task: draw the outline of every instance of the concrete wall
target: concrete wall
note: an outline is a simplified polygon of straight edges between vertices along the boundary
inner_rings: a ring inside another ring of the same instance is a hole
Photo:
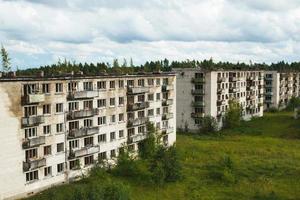
[[[263,71],[228,71],[224,70],[214,71],[206,71],[199,68],[185,68],[183,69],[174,69],[177,75],[177,128],[184,129],[186,127],[191,131],[198,131],[201,124],[201,116],[208,115],[206,116],[211,116],[217,119],[219,127],[221,127],[223,122],[223,118],[227,109],[229,108],[229,99],[236,99],[243,109],[243,118],[247,120],[254,116],[262,116],[263,114],[263,78]],[[205,78],[204,89],[205,91],[204,96],[204,113],[199,113],[196,118],[190,116],[195,110],[191,103],[193,102],[196,95],[191,94],[189,91],[195,89],[195,85],[192,81],[196,73],[203,73]],[[236,80],[230,79],[230,75],[236,78]],[[196,121],[200,121],[200,124],[196,124]],[[233,87],[237,91],[231,90]]]
[[[94,160],[98,160],[98,153],[107,152],[107,161],[110,162],[115,160],[111,155],[111,150],[115,150],[117,157],[119,148],[128,145],[127,106],[127,80],[135,80],[135,88],[139,79],[144,79],[145,83],[144,88],[149,88],[149,92],[144,93],[145,97],[145,101],[149,101],[149,108],[143,109],[146,118],[150,109],[154,109],[154,116],[149,117],[149,121],[154,123],[160,130],[167,130],[162,139],[165,145],[169,146],[175,143],[176,139],[176,77],[171,75],[159,75],[155,76],[129,76],[125,77],[84,79],[72,80],[78,82],[78,91],[83,91],[83,82],[93,82],[93,88],[96,89],[97,81],[106,81],[106,89],[98,92],[97,97],[92,98],[93,108],[97,108],[97,99],[106,99],[106,106],[103,108],[98,108],[99,114],[89,117],[71,120],[67,118],[69,112],[69,108],[68,104],[72,102],[78,102],[79,106],[78,111],[83,109],[84,99],[68,100],[68,84],[71,80],[50,79],[40,80],[36,79],[25,81],[0,81],[0,137],[1,145],[0,176],[2,181],[0,181],[0,199],[13,198],[11,199],[22,197],[42,190],[49,187],[72,180],[88,172],[92,165],[84,166],[84,157],[92,155]],[[38,168],[32,171],[38,170],[38,180],[26,182],[26,171],[23,171],[23,163],[25,160],[25,153],[28,149],[23,147],[22,144],[25,140],[25,129],[21,124],[22,119],[25,115],[24,111],[26,106],[31,105],[23,105],[22,97],[24,93],[23,88],[23,84],[36,83],[40,85],[46,83],[50,83],[49,93],[45,94],[44,100],[39,103],[31,104],[37,108],[37,115],[43,116],[46,120],[37,126],[37,137],[41,136],[45,137],[45,143],[31,148],[37,149],[38,154],[37,158],[46,158],[46,165]],[[84,138],[92,136],[94,146],[99,146],[99,151],[79,157],[81,169],[75,170],[70,170],[70,163],[73,159],[69,158],[70,149],[69,142],[74,140],[78,140],[79,145],[77,149],[88,148],[84,146]],[[93,127],[99,127],[98,133],[91,135],[72,139],[68,138],[70,128],[68,122],[75,121],[79,121],[79,128],[84,126],[84,119],[93,120]],[[163,106],[163,90],[162,92],[163,79],[168,79],[168,88],[167,93],[168,99],[173,99],[173,104],[167,106]],[[63,93],[55,93],[55,83],[63,83]],[[167,108],[167,113],[173,113],[173,116],[167,120],[163,120],[163,107]],[[44,169],[49,166],[53,167],[51,176],[44,177]],[[51,110],[51,114],[43,114],[43,106],[50,103]],[[98,135],[106,133],[106,143],[98,143]],[[44,135],[42,127],[46,125],[51,125],[51,133]],[[63,103],[63,112],[59,113],[55,112],[57,103]],[[106,124],[102,125],[98,125],[98,117],[106,116]],[[55,125],[59,123],[63,123],[63,132],[57,133]],[[64,143],[64,151],[57,153],[57,143]],[[44,147],[50,145],[51,147],[51,155],[44,155]],[[64,172],[57,172],[57,165],[62,163],[64,164]],[[109,81],[115,81],[116,89],[109,89]],[[115,98],[115,106],[109,106],[109,98]],[[123,89],[118,87],[118,80],[124,80],[124,85]],[[116,138],[115,140],[110,141],[110,132],[115,132]],[[154,78],[154,85],[148,85],[147,79]],[[118,114],[124,113],[124,121],[119,121]],[[124,104],[119,106],[119,97],[124,97]],[[137,151],[139,141],[131,143]],[[124,137],[119,137],[119,130],[124,130]],[[151,92],[154,96],[154,101],[147,98]],[[134,118],[138,119],[138,111],[133,111]],[[116,122],[111,121],[111,115],[116,115]],[[138,103],[138,95],[134,95],[134,102]],[[137,135],[139,126],[134,126],[135,132]],[[160,84],[156,84],[155,79],[160,79]],[[157,93],[160,93],[160,99],[156,99]],[[160,113],[156,113],[156,108],[160,108]]]

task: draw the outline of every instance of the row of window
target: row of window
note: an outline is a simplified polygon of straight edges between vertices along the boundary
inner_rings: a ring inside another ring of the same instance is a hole
[[[31,181],[39,180],[39,172],[40,171],[36,170],[34,171],[33,171],[26,173],[26,182],[33,182]],[[52,166],[48,166],[44,168],[44,175],[45,179],[47,177],[51,177],[53,174]],[[61,164],[57,164],[56,168],[57,174],[60,174],[64,172],[64,167],[65,169],[64,163],[59,163]]]
[[[260,78],[263,74],[263,72],[225,72],[221,73],[222,72],[218,73],[218,77],[253,77],[260,76]]]
[[[31,159],[36,158],[39,156],[38,153],[38,148],[32,148],[34,149],[29,149],[25,151],[25,159],[27,160]],[[43,154],[44,156],[48,156],[52,155],[52,147],[51,145],[47,145],[43,147]],[[56,146],[56,151],[57,153],[61,153],[64,152],[64,142],[60,143],[57,143]]]
[[[83,82],[83,90],[86,91],[91,91],[95,89],[96,89],[100,90],[109,88],[110,89],[115,89],[116,87],[116,82],[118,82],[118,86],[119,88],[123,88],[125,87],[124,80],[119,80],[117,81],[114,80],[110,81],[98,81],[96,82],[96,86],[94,88],[93,81],[89,81]],[[50,94],[51,88],[50,90],[51,84],[52,83],[44,83],[40,85],[37,83],[33,84],[26,84],[23,86],[24,94],[33,94],[39,92],[41,92],[45,94]],[[68,92],[75,91],[79,90],[78,89],[79,81],[73,81],[68,83]],[[151,78],[147,79],[148,86],[153,86],[155,80],[156,86],[160,86],[161,84],[161,80],[160,78],[152,79],[154,78]],[[55,93],[63,93],[64,91],[64,83],[55,83]],[[135,79],[130,79],[132,80],[127,80],[127,86],[131,87],[135,87]],[[144,87],[145,85],[145,79],[138,79],[137,82],[137,86]],[[169,84],[168,78],[163,78],[163,82],[164,86]]]
[[[25,106],[24,109],[24,116],[27,117],[37,115],[37,106]],[[68,106],[68,110],[70,111],[79,110],[79,102],[69,102]],[[93,109],[93,100],[85,100],[87,101],[83,101],[83,109]],[[63,113],[64,111],[64,107],[63,103],[56,103],[55,106],[55,113]],[[51,104],[46,104],[44,105],[43,106],[43,114],[51,114],[52,112],[52,108]],[[105,99],[98,99],[97,102],[97,106],[98,108],[102,108],[107,106],[107,100]],[[116,98],[110,98],[109,101],[109,106],[116,106]],[[118,100],[119,106],[123,106],[124,104],[124,97],[119,97]],[[138,98],[138,102],[144,102],[145,100],[145,96],[143,95],[139,95]],[[154,101],[154,94],[148,94],[148,100],[150,101]],[[160,100],[161,98],[161,93],[156,93],[156,100]],[[164,93],[164,98],[168,100],[168,98]],[[135,100],[129,99],[129,101],[133,101]]]
[[[32,127],[28,128],[24,129],[25,134],[25,138],[32,138],[37,136],[37,127]],[[124,122],[124,113],[121,113],[117,115],[111,115],[110,118],[109,123],[116,123],[117,121],[117,116],[118,118],[118,122]],[[81,127],[78,120],[77,121],[73,121],[69,122],[69,130],[79,129]],[[107,116],[102,116],[97,118],[97,121],[99,126],[108,124]],[[52,125],[44,125],[42,130],[44,135],[48,135],[52,133]],[[84,119],[83,122],[83,127],[87,128],[89,127],[93,127],[94,125],[93,119]],[[64,123],[59,123],[55,125],[55,129],[56,133],[63,133],[64,131]],[[154,116],[154,109],[151,109],[147,110],[147,116],[151,117]],[[143,111],[138,111],[137,116],[138,117],[145,117],[145,112]],[[161,113],[161,108],[156,108],[156,115],[160,115]],[[168,107],[163,107],[163,113],[167,113],[169,112]],[[128,118],[130,119],[134,118],[133,113],[128,113]]]

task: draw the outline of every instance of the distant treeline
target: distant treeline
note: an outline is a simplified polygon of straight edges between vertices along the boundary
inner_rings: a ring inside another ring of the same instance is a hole
[[[174,61],[171,62],[167,59],[157,61],[153,61],[147,62],[142,65],[134,65],[131,58],[129,65],[125,58],[123,63],[119,65],[119,61],[115,59],[112,64],[108,63],[78,63],[67,61],[66,59],[62,61],[60,60],[56,63],[51,65],[41,66],[38,68],[31,68],[23,70],[17,70],[17,75],[22,75],[26,76],[35,75],[40,72],[43,71],[45,75],[56,75],[69,73],[74,72],[75,74],[82,73],[86,75],[96,75],[105,73],[112,74],[132,74],[142,72],[154,72],[163,71],[167,72],[172,70],[174,68],[193,68],[200,67],[206,70],[216,70],[220,69],[227,70],[266,70],[289,71],[295,71],[300,72],[300,62],[287,63],[283,61],[276,63],[269,64],[261,63],[252,63],[248,64],[244,63],[214,62],[212,59],[200,61],[196,60]]]

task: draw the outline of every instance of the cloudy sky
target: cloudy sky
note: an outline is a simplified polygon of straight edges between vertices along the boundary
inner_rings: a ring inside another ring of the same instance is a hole
[[[299,61],[300,57],[300,0],[146,0],[31,0],[0,0],[0,41],[7,49],[13,62],[14,67],[24,68],[54,63],[60,58],[65,58],[79,62],[112,62],[113,58],[117,58],[121,60],[132,58],[136,65],[146,61],[167,58],[171,60],[199,59],[212,58],[216,60],[236,62],[241,61],[247,62],[251,61],[256,62]]]

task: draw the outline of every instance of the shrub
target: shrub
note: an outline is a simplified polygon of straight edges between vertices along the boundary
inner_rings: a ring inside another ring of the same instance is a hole
[[[289,101],[287,106],[286,109],[286,110],[290,111],[294,111],[294,109],[300,107],[300,98],[296,97],[292,97]]]
[[[215,118],[211,116],[206,116],[204,117],[203,117],[201,125],[199,129],[199,133],[201,134],[205,134],[212,133],[216,132],[218,128],[217,122]]]
[[[269,108],[268,111],[272,113],[276,113],[280,111],[276,108],[274,107],[273,107],[271,108]]]
[[[159,147],[156,153],[150,163],[149,171],[152,173],[152,178],[154,182],[158,184],[162,184],[165,182],[174,182],[181,178],[181,164],[180,164],[176,148],[177,147],[173,146],[169,148],[168,149],[161,146],[162,147]]]
[[[168,149],[167,148],[166,155],[164,160],[164,164],[166,173],[166,181],[169,182],[174,182],[180,179],[182,175],[181,172],[182,168],[180,163],[179,161],[179,157],[175,146],[173,146]]]
[[[253,199],[256,200],[278,200],[280,199],[276,193],[272,191],[272,192],[265,194],[261,194],[263,193],[258,192],[255,194]]]
[[[129,177],[137,175],[137,168],[136,161],[131,157],[130,156],[128,152],[123,152],[119,154],[116,167],[113,169],[112,170],[113,173],[120,176]]]
[[[163,164],[164,163],[157,161],[159,162],[153,162],[151,166],[150,165],[151,176],[152,180],[155,184],[162,185],[165,183],[166,175],[165,170]]]
[[[102,199],[107,200],[128,200],[130,199],[129,192],[129,187],[121,183],[116,182],[112,182],[110,183],[104,187],[104,195],[103,193],[104,198]]]
[[[223,157],[220,161],[220,165],[225,168],[227,168],[231,170],[233,170],[234,166],[234,164],[230,156],[226,155],[225,154],[224,159]]]
[[[236,182],[236,177],[234,173],[234,164],[230,156],[225,155],[227,156],[222,157],[216,166],[210,167],[209,177],[214,180],[222,182],[226,184],[232,184]]]

